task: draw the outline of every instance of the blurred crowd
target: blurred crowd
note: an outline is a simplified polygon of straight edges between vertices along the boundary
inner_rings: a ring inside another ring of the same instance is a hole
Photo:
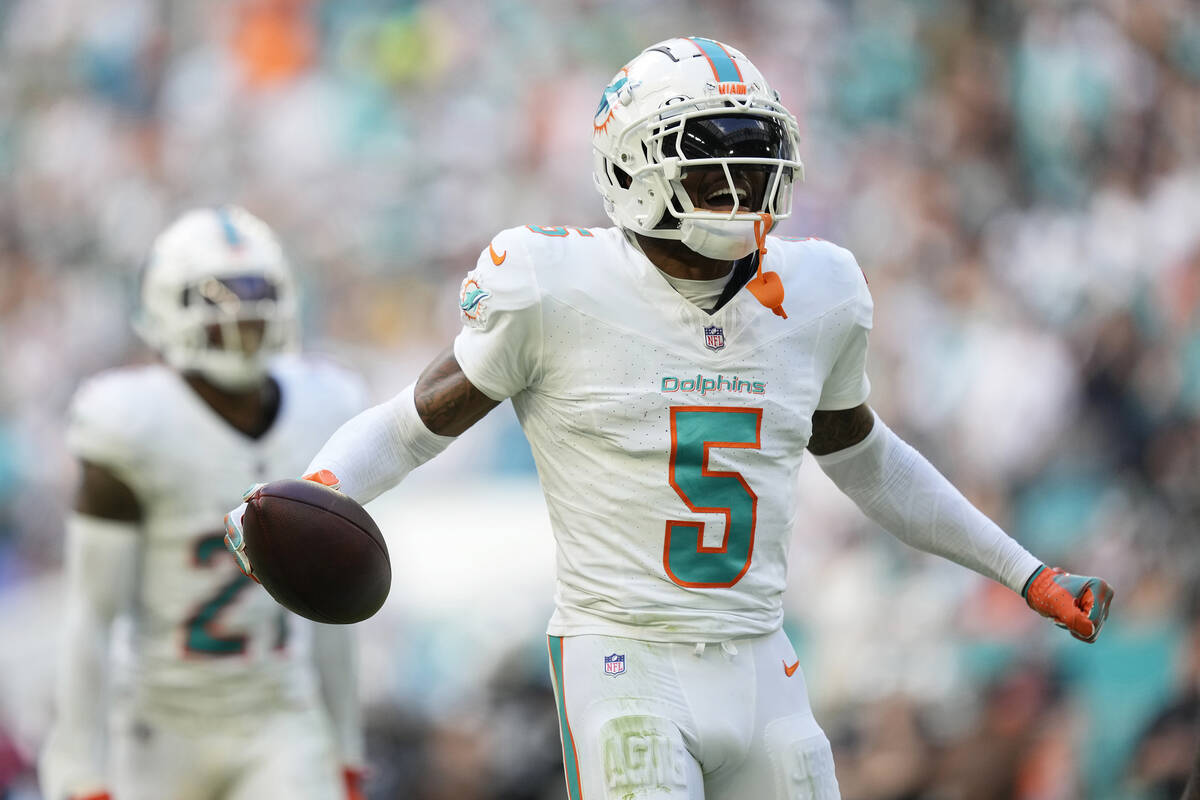
[[[63,510],[75,479],[62,442],[62,409],[84,374],[146,356],[127,327],[140,263],[154,234],[185,207],[232,200],[276,226],[302,279],[308,339],[363,370],[380,396],[400,388],[454,334],[456,285],[496,230],[522,224],[608,225],[590,176],[589,120],[608,77],[649,43],[675,35],[711,35],[748,53],[799,119],[807,179],[779,233],[827,238],[853,250],[868,276],[877,307],[871,361],[874,408],[992,516],[1046,562],[1110,580],[1117,596],[1101,642],[1085,647],[1033,616],[1016,596],[953,565],[910,552],[867,523],[815,472],[804,477],[806,514],[794,542],[788,625],[808,676],[818,717],[831,735],[846,800],[1179,797],[1195,749],[1200,678],[1200,9],[1193,0],[704,0],[219,0],[0,0],[0,598],[58,570]],[[479,798],[562,798],[557,731],[539,629],[517,635],[511,657],[452,715],[406,705],[404,691],[370,710],[374,797]],[[25,792],[34,745],[0,709],[0,794]],[[528,473],[518,433],[493,429],[476,470]]]

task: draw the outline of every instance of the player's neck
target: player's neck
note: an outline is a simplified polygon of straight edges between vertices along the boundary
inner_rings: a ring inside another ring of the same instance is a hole
[[[731,260],[717,260],[708,258],[697,253],[676,240],[660,239],[634,234],[643,253],[657,268],[671,277],[689,280],[714,280],[728,275],[732,269],[735,262]]]
[[[278,386],[274,379],[268,376],[262,383],[245,390],[231,390],[220,387],[196,373],[189,373],[182,376],[186,383],[222,418],[235,429],[253,438],[261,436],[272,426],[280,406],[280,394]]]

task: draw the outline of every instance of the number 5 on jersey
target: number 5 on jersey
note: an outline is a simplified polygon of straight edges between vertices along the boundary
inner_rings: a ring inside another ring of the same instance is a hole
[[[724,536],[718,546],[704,546],[705,522],[668,520],[666,525],[663,560],[666,573],[677,585],[699,588],[718,588],[734,586],[750,567],[756,524],[757,496],[739,472],[712,471],[708,466],[711,448],[760,449],[762,409],[709,406],[677,406],[670,408],[671,445],[668,481],[688,508],[695,513],[723,514],[725,518]]]

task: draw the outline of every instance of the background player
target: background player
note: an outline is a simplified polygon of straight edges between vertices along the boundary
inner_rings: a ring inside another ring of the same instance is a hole
[[[71,409],[68,439],[83,471],[74,511],[68,522],[67,613],[57,688],[58,719],[41,757],[42,789],[49,800],[113,797],[117,800],[229,800],[361,798],[359,771],[363,757],[355,675],[355,649],[349,628],[299,623],[250,584],[223,552],[221,532],[212,522],[246,484],[265,475],[299,470],[332,430],[363,406],[360,384],[338,368],[292,356],[298,335],[294,280],[276,238],[266,224],[239,207],[190,210],[156,239],[144,277],[138,330],[167,363],[118,369],[94,377],[79,390]],[[126,613],[133,623],[128,694],[111,724],[105,709],[122,683],[108,678],[113,622]]]
[[[931,465],[880,422],[867,405],[866,344],[873,306],[863,277],[850,253],[826,242],[767,239],[774,221],[790,213],[792,179],[798,174],[796,122],[745,56],[714,41],[695,37],[662,41],[625,66],[605,90],[595,116],[596,181],[617,228],[599,230],[529,226],[497,235],[462,286],[463,332],[411,388],[346,424],[310,463],[309,472],[365,503],[433,455],[509,396],[533,448],[558,545],[558,589],[549,640],[570,797],[838,797],[828,741],[812,716],[797,656],[780,629],[788,539],[800,513],[793,488],[804,448],[814,452],[827,475],[873,519],[913,546],[950,558],[1021,592],[1031,606],[1087,642],[1096,639],[1112,595],[1105,582],[1046,568],[965,500]],[[237,510],[227,520],[236,544]]]

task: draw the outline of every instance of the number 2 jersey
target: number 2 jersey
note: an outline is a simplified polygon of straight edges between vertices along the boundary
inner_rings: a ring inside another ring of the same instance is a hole
[[[133,491],[144,512],[132,627],[130,688],[137,706],[200,718],[253,712],[315,699],[313,671],[292,637],[291,625],[297,621],[240,571],[223,544],[223,517],[251,484],[282,475],[300,475],[308,460],[341,423],[364,407],[364,393],[358,380],[333,365],[288,356],[273,363],[271,373],[279,385],[281,397],[278,415],[265,435],[254,439],[233,428],[197,395],[177,372],[160,365],[115,369],[92,378],[79,389],[70,411],[68,445],[77,458],[104,467]]]
[[[865,365],[873,305],[863,275],[850,252],[825,241],[768,238],[764,269],[778,273],[784,285],[786,319],[771,312],[744,287],[712,315],[685,300],[618,228],[588,229],[524,227],[500,232],[464,281],[459,301],[464,325],[453,350],[470,383],[495,400],[510,397],[534,455],[556,539],[557,585],[550,635],[606,634],[658,641],[715,641],[770,632],[781,626],[789,541],[798,518],[797,473],[811,432],[813,411],[853,408],[870,393]]]

